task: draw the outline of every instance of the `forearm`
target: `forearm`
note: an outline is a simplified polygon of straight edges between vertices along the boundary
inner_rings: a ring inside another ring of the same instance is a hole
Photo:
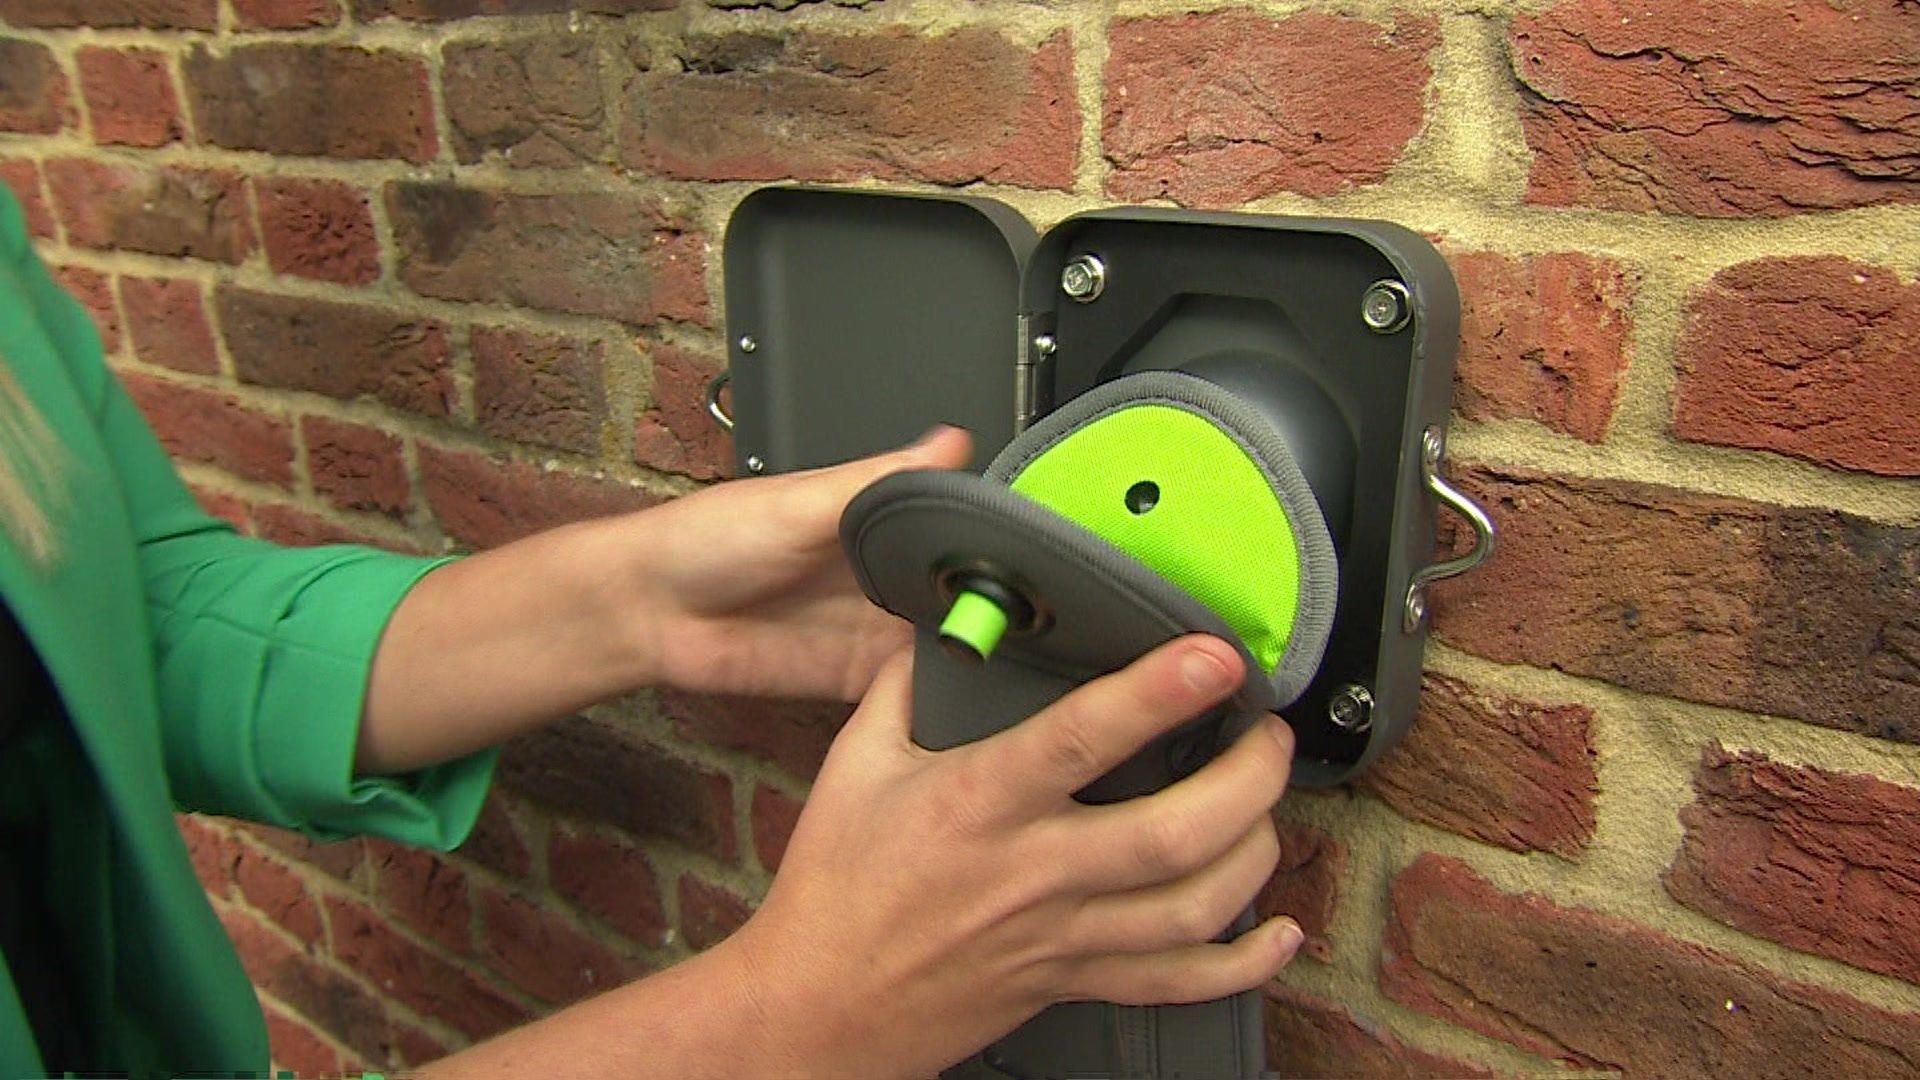
[[[591,703],[648,684],[652,673],[640,555],[645,546],[644,525],[629,515],[555,529],[437,569],[415,586],[393,615],[375,655],[356,754],[356,769],[364,774],[401,772],[444,761],[500,742]]]

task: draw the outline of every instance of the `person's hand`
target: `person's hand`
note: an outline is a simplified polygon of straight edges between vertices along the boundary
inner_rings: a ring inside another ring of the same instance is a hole
[[[637,618],[646,620],[645,646],[652,684],[699,692],[856,700],[866,690],[882,660],[910,640],[910,626],[873,605],[857,586],[838,539],[838,522],[847,503],[866,486],[891,473],[915,469],[958,469],[969,461],[970,439],[961,429],[940,426],[908,448],[831,468],[723,483],[632,517],[646,561]]]
[[[1292,733],[1277,716],[1254,728],[1218,759],[1162,792],[1113,805],[1080,805],[1071,794],[1124,760],[1145,743],[1223,700],[1243,678],[1242,661],[1224,641],[1197,635],[1171,642],[1121,671],[1083,686],[1016,727],[974,744],[932,753],[910,742],[910,657],[893,656],[831,749],[763,907],[721,950],[732,952],[760,1006],[765,1067],[779,1075],[927,1075],[971,1053],[1052,1003],[1083,998],[1138,1004],[1204,1001],[1258,986],[1273,976],[1299,948],[1302,932],[1290,919],[1275,918],[1229,943],[1213,943],[1274,871],[1279,850],[1269,811],[1284,790],[1292,757]]]

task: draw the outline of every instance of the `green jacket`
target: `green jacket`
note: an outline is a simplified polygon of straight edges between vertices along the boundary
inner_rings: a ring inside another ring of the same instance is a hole
[[[403,596],[437,562],[352,547],[285,549],[241,536],[197,507],[137,410],[104,365],[96,332],[82,309],[55,286],[29,246],[20,208],[0,186],[0,355],[64,445],[63,498],[53,505],[62,550],[55,566],[38,570],[0,530],[0,594],[46,667],[60,699],[28,719],[38,734],[0,747],[0,812],[40,814],[49,830],[44,881],[60,954],[96,1066],[139,1073],[263,1071],[269,1066],[264,1024],[251,987],[194,874],[172,816],[175,808],[232,815],[330,837],[367,832],[442,850],[461,842],[477,816],[494,761],[489,752],[403,778],[354,778],[351,765],[371,658],[386,621]],[[0,1077],[33,1075],[44,1067],[11,970],[0,955]]]

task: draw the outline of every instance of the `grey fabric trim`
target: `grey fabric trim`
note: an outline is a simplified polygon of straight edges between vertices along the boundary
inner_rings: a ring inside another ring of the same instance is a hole
[[[1298,699],[1317,673],[1329,638],[1338,595],[1338,559],[1317,500],[1284,439],[1265,418],[1228,391],[1202,379],[1173,371],[1150,371],[1129,375],[1098,386],[1042,418],[1001,451],[984,471],[985,478],[1009,485],[1031,462],[1071,432],[1107,415],[1135,405],[1159,404],[1182,409],[1207,419],[1229,435],[1260,468],[1294,528],[1299,554],[1299,601],[1285,652],[1270,679],[1281,708]]]

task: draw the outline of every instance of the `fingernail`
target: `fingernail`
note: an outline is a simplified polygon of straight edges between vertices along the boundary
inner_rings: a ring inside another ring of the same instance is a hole
[[[952,424],[938,423],[928,429],[911,444],[914,449],[925,446],[932,442],[945,431],[953,430]]]
[[[1297,953],[1304,941],[1304,934],[1301,928],[1290,919],[1285,919],[1279,934],[1281,947],[1285,955],[1290,958]]]
[[[1231,685],[1232,677],[1225,664],[1210,653],[1197,648],[1189,651],[1181,663],[1182,673],[1192,688],[1197,692],[1210,695],[1225,691]]]
[[[1281,747],[1286,753],[1291,754],[1295,747],[1295,736],[1289,724],[1279,714],[1269,714],[1266,723],[1266,729],[1268,733]]]

